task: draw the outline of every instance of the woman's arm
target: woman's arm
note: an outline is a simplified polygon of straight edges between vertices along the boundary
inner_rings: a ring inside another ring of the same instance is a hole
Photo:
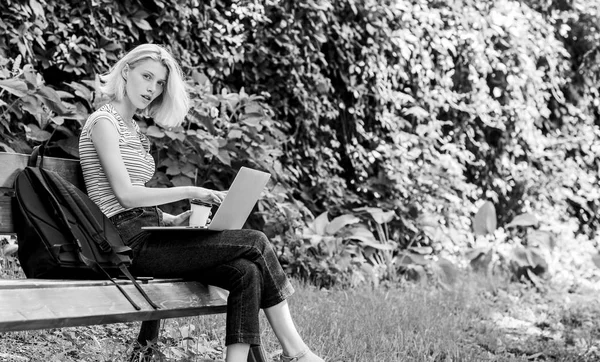
[[[189,223],[189,219],[192,213],[191,210],[188,210],[178,215],[175,215],[169,214],[163,211],[163,221],[166,226],[173,226],[186,225]]]
[[[100,163],[107,177],[109,183],[117,199],[122,206],[126,208],[161,205],[184,199],[194,198],[215,203],[219,203],[223,200],[225,193],[200,187],[188,186],[165,188],[153,188],[132,185],[126,168],[120,153],[118,144],[119,136],[117,131],[112,123],[106,119],[99,119],[93,127],[92,140],[98,155]]]

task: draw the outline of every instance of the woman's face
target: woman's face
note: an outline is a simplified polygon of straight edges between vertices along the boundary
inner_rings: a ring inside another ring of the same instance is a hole
[[[168,70],[163,64],[155,60],[147,59],[139,62],[133,67],[124,68],[124,76],[126,80],[126,96],[136,109],[144,109],[155,99],[162,94],[166,85]]]

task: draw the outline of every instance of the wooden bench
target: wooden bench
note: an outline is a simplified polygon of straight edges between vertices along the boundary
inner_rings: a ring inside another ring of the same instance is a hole
[[[226,313],[226,294],[219,289],[197,282],[178,279],[164,279],[144,280],[142,286],[149,296],[161,308],[156,311],[139,293],[128,279],[117,281],[142,309],[136,310],[111,281],[91,280],[4,279],[0,279],[0,332],[94,325],[138,321],[142,321],[141,329],[137,340],[141,350],[145,350],[142,360],[151,360],[152,348],[141,348],[157,338],[161,319]],[[13,184],[18,173],[27,166],[29,155],[0,152],[0,234],[11,234],[15,232],[12,215],[14,198]],[[82,189],[83,182],[80,169],[79,161],[58,158],[44,157],[44,168],[56,171]],[[267,361],[266,355],[261,347],[252,347],[248,358],[249,362],[258,362]],[[137,355],[131,359],[140,360]]]

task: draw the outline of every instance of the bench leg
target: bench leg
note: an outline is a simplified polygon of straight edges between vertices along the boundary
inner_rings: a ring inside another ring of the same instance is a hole
[[[152,320],[148,321],[143,321],[140,330],[137,340],[136,346],[135,346],[130,359],[130,362],[147,362],[151,361],[154,350],[149,344],[148,342],[152,343],[157,341],[159,333],[160,325],[160,320]]]
[[[137,344],[133,351],[130,362],[150,362],[154,351],[152,347],[146,348],[148,345],[148,341],[152,342],[156,342],[158,338],[160,326],[160,320],[153,320],[149,321],[143,321],[141,327],[137,340]],[[261,344],[257,346],[252,346],[250,349],[247,361],[250,362],[270,362]]]
[[[250,362],[269,362],[269,360],[267,357],[266,353],[263,348],[261,344],[257,346],[252,346],[250,349],[247,361]]]

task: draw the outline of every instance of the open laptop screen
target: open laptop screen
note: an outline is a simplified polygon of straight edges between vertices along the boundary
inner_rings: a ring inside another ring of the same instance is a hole
[[[256,203],[260,196],[270,177],[271,174],[245,167],[242,167],[238,172],[225,198],[217,210],[209,225],[205,227],[182,226],[146,227],[142,227],[143,230],[196,230],[200,229],[217,230],[222,230],[241,229],[246,221]]]

